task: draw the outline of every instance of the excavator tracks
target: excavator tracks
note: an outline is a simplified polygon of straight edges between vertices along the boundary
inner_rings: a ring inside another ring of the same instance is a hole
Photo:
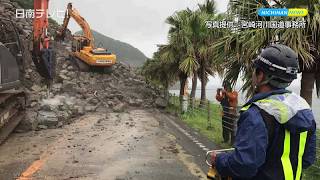
[[[22,91],[6,91],[0,93],[0,144],[1,144],[5,141],[8,136],[15,128],[24,117],[25,115],[25,111],[26,97],[24,92]]]

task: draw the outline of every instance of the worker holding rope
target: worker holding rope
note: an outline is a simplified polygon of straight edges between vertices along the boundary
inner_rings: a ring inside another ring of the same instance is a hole
[[[238,94],[236,91],[232,91],[231,84],[225,81],[223,83],[223,89],[218,89],[217,92],[216,96],[216,100],[219,101],[222,107],[222,132],[224,143],[228,143],[231,136],[231,144],[235,143],[234,142],[235,136],[235,125],[237,117]]]

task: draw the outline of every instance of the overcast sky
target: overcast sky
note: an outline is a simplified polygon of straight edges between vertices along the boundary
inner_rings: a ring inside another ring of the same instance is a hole
[[[73,5],[88,22],[92,28],[101,33],[118,40],[129,43],[142,51],[147,57],[152,57],[152,55],[157,49],[156,45],[166,43],[167,37],[168,27],[165,23],[165,19],[176,11],[188,8],[196,9],[198,3],[204,2],[204,0],[50,0],[50,10],[65,10],[68,2],[72,2]],[[222,12],[226,11],[228,2],[230,0],[216,0],[217,11]],[[74,32],[80,30],[80,28],[73,20],[68,27]],[[61,18],[54,17],[60,24],[64,20]]]

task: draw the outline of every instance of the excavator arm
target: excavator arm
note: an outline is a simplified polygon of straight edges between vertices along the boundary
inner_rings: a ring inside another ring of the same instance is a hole
[[[50,43],[50,37],[48,37],[47,33],[49,24],[48,21],[48,10],[49,0],[34,0],[34,3],[35,17],[33,21],[33,48],[32,53],[33,57],[33,61],[40,75],[43,77],[47,80],[52,80],[54,76],[55,68],[54,69],[55,59],[55,52],[49,47]]]
[[[72,3],[69,3],[67,7],[67,12],[66,10],[65,16],[62,27],[57,33],[57,39],[59,39],[63,40],[65,38],[65,34],[71,17],[73,18],[82,29],[83,33],[83,37],[89,41],[89,46],[93,48],[94,48],[94,39],[91,30],[90,26],[88,23],[80,14],[74,7],[73,9]]]

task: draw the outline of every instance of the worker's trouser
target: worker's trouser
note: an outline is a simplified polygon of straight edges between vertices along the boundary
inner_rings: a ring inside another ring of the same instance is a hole
[[[231,144],[233,144],[235,137],[234,127],[235,117],[232,117],[235,115],[227,114],[229,115],[224,115],[222,118],[222,124],[223,136],[224,142],[228,142],[231,136]]]

